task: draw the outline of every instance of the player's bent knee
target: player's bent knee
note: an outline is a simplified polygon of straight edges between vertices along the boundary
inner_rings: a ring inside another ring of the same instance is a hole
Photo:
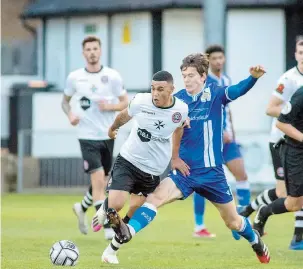
[[[147,203],[154,205],[156,208],[160,207],[162,204],[163,206],[164,200],[161,196],[161,195],[154,193],[155,194],[151,194],[147,197],[146,202]]]
[[[238,231],[241,229],[242,222],[235,219],[236,220],[223,220],[225,221],[225,225],[231,230],[235,230]]]
[[[288,211],[293,212],[301,210],[303,205],[303,198],[291,198],[289,199],[290,198],[286,199],[285,205]]]

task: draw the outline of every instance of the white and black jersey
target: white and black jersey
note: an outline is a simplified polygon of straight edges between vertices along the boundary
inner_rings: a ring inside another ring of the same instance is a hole
[[[126,91],[124,90],[121,76],[117,71],[108,67],[102,67],[100,71],[93,73],[89,72],[84,68],[79,69],[72,72],[69,75],[66,82],[66,87],[64,91],[65,95],[69,96],[73,96],[72,108],[72,112],[80,118],[80,121],[77,127],[78,129],[78,139],[95,140],[104,140],[109,139],[108,134],[108,130],[115,118],[117,112],[111,111],[99,111],[98,103],[103,100],[112,104],[117,104],[119,101],[118,97],[125,95]]]
[[[134,120],[131,132],[127,140],[123,145],[120,151],[120,155],[142,171],[149,174],[157,176],[162,174],[165,170],[171,158],[172,152],[172,148],[171,139],[174,131],[183,124],[188,115],[188,106],[177,98],[173,97],[173,103],[170,107],[164,108],[160,108],[155,106],[152,101],[152,97],[151,93],[138,93],[130,103],[128,109],[128,113]]]
[[[293,67],[293,68],[289,70],[282,75],[278,81],[277,86],[278,87],[274,90],[273,95],[277,97],[283,101],[285,106],[285,104],[290,100],[293,95],[299,88],[303,86],[303,74],[299,71],[297,67]],[[270,142],[275,143],[283,136],[283,133],[276,127],[276,123],[277,119],[275,118],[274,117],[272,124],[270,139]]]

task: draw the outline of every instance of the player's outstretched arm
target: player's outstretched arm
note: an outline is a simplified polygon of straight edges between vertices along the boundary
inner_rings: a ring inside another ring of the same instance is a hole
[[[179,153],[181,141],[184,131],[183,126],[179,127],[178,127],[173,134],[172,155],[171,165],[172,169],[173,170],[177,169],[178,170],[185,176],[187,176],[190,174],[189,171],[189,166],[179,157]]]
[[[109,129],[108,134],[110,138],[115,139],[117,134],[118,129],[125,124],[132,118],[128,113],[128,109],[127,108],[123,110],[117,115],[117,116],[113,124],[112,125]]]
[[[259,78],[264,75],[265,71],[263,67],[258,65],[259,66],[251,67],[250,69],[250,73],[251,75],[246,79],[239,82],[238,84],[228,87],[226,91],[227,96],[231,101],[235,100],[241,96],[247,93],[255,84],[258,78]]]

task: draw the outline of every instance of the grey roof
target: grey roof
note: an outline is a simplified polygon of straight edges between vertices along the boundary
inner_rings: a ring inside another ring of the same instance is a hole
[[[103,13],[109,13],[133,11],[154,10],[159,10],[169,8],[198,8],[202,6],[204,0],[37,0],[27,6],[21,16],[25,18],[33,18],[72,15],[98,14]],[[293,4],[298,3],[303,1],[291,0],[227,0],[228,7],[280,7]]]

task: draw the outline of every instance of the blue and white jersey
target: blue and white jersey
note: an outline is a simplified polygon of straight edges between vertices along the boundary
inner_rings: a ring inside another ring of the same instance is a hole
[[[231,85],[231,79],[226,74],[222,74],[221,77],[218,77],[209,70],[206,82],[206,85],[213,83],[214,83],[221,87],[226,87]],[[233,131],[231,119],[231,115],[229,106],[228,105],[225,107],[224,114],[223,127],[224,131],[227,131],[230,135],[234,136]]]
[[[217,84],[212,83],[212,84],[205,85],[201,92],[194,96],[188,94],[185,89],[181,90],[175,94],[176,97],[184,102],[188,105],[189,115],[191,128],[185,128],[181,143],[179,154],[181,159],[182,159],[192,168],[216,167],[221,165],[224,163],[222,155],[223,147],[223,129],[224,111],[225,105],[231,101],[228,97],[227,87],[218,87]]]

